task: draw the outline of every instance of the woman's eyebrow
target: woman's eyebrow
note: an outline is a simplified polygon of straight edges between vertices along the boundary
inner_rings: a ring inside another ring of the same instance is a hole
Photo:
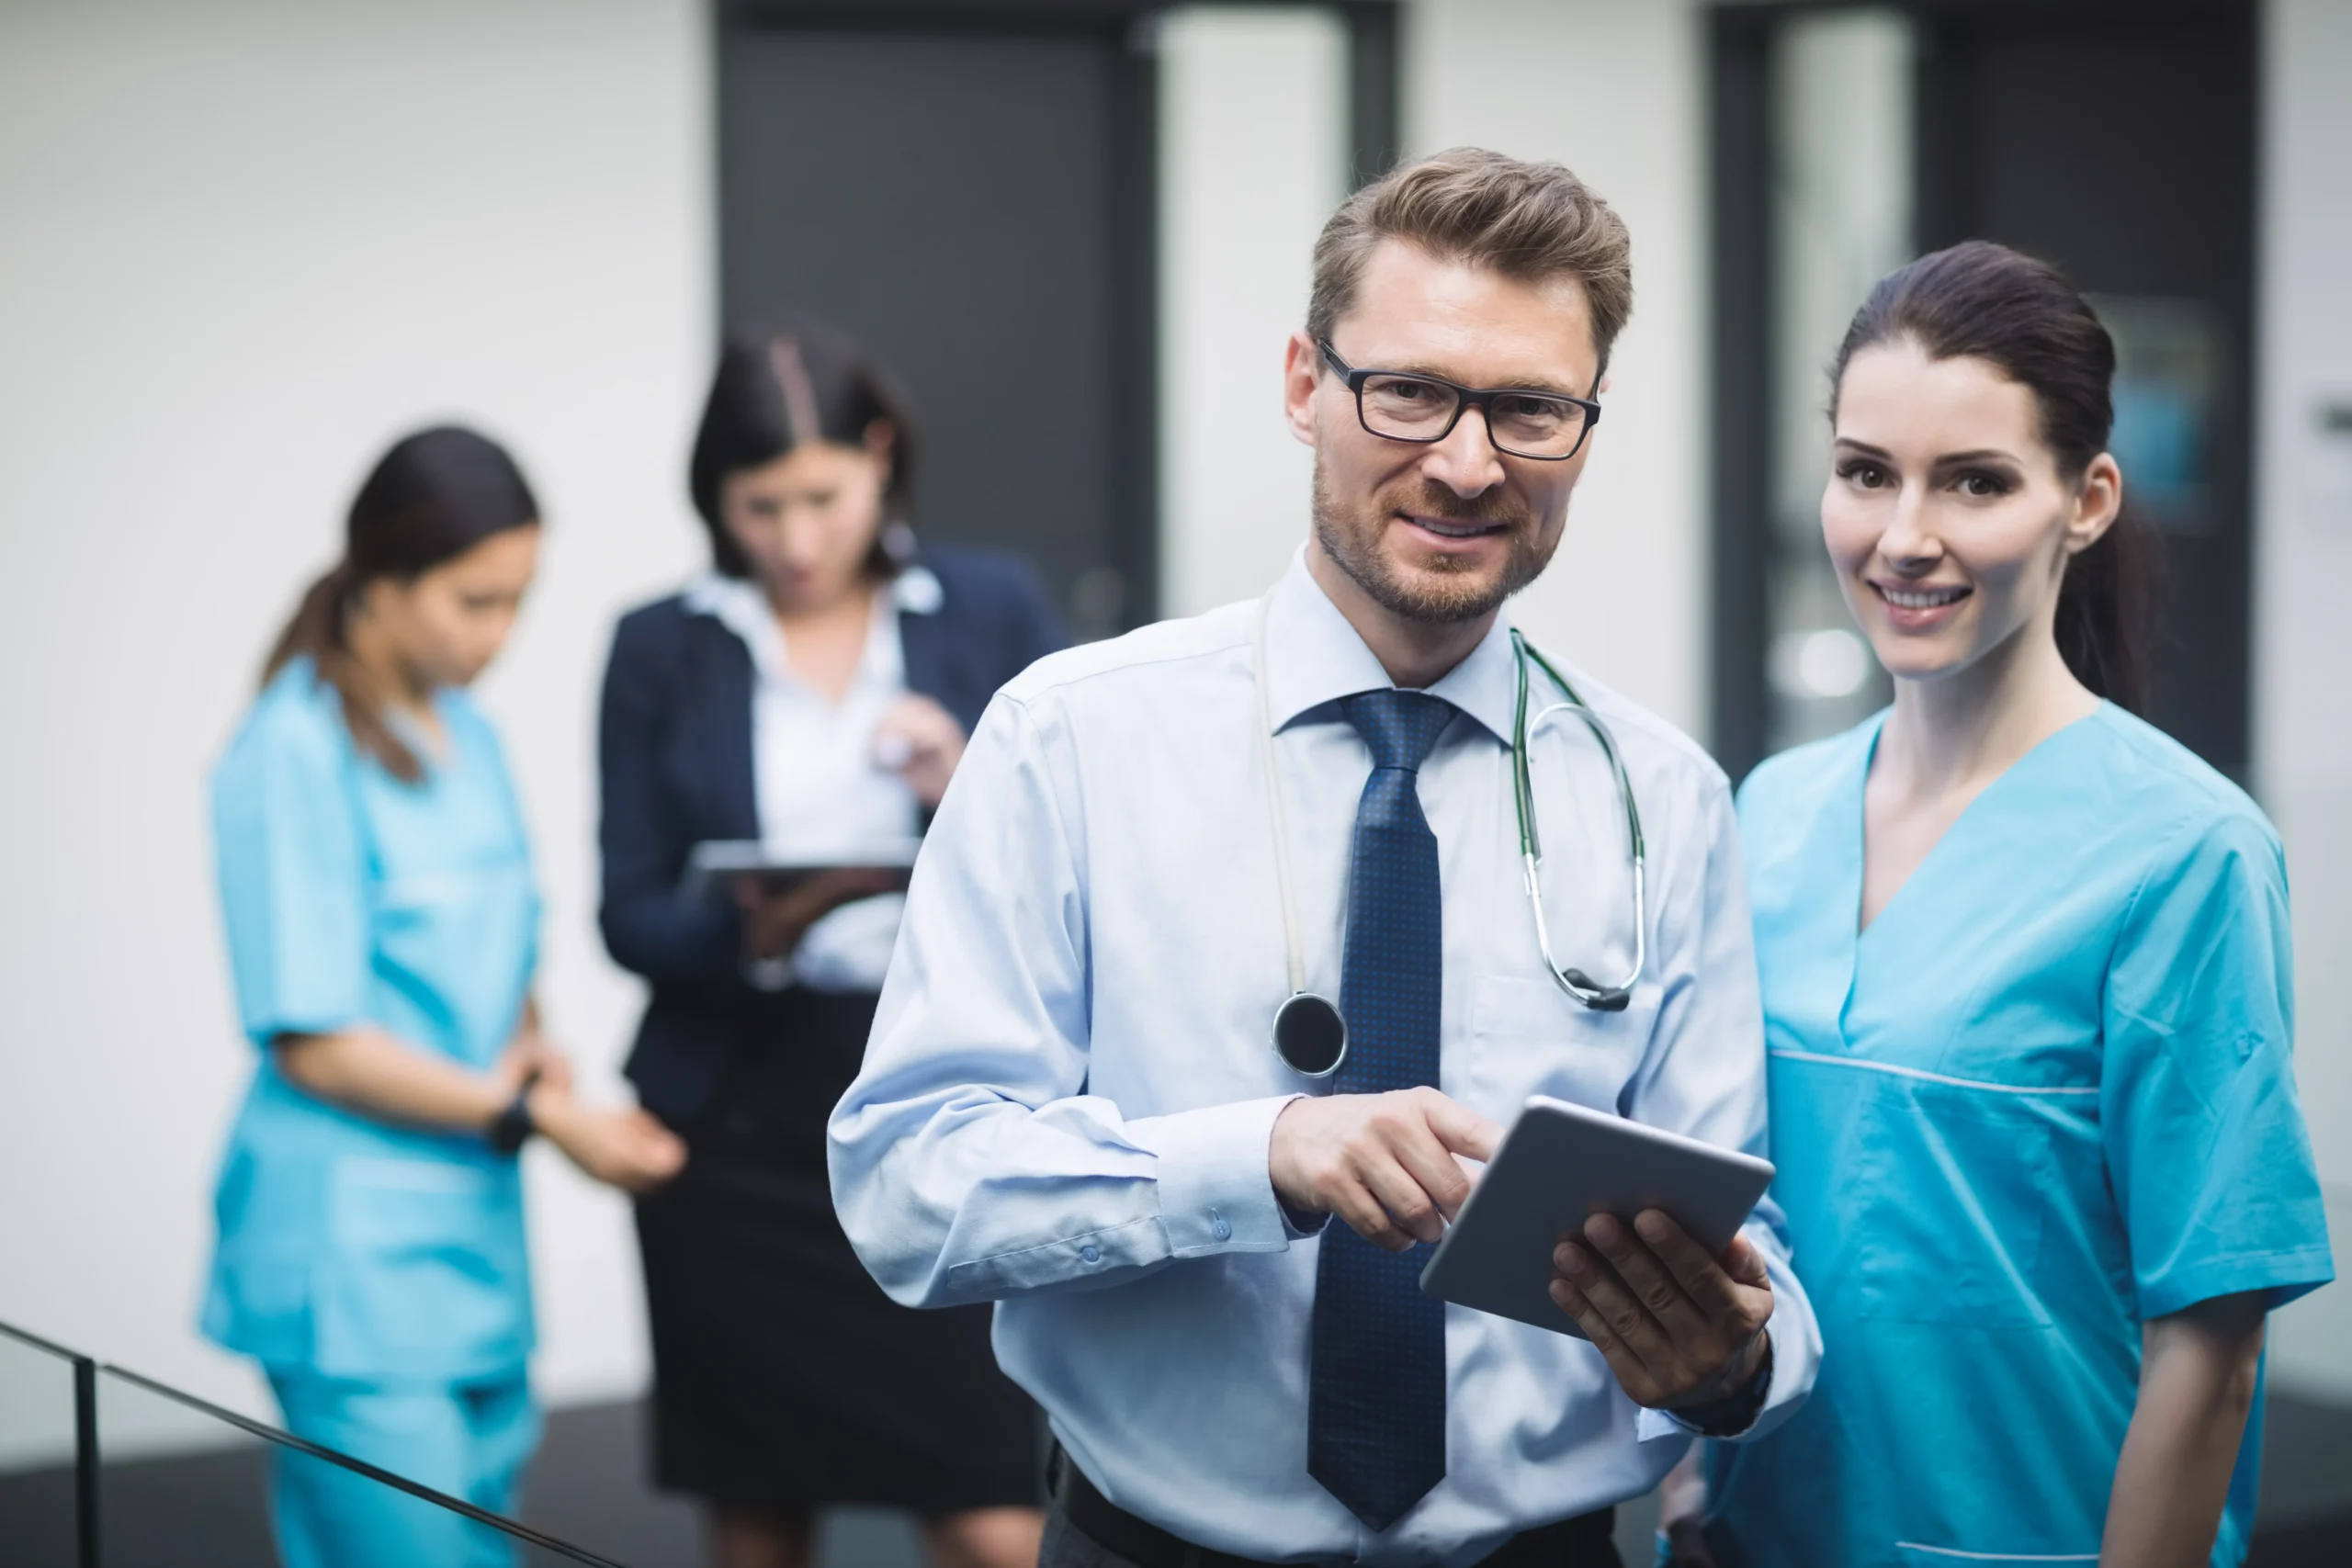
[[[2014,467],[2018,466],[2018,460],[2008,453],[1996,449],[1973,449],[1939,456],[1935,461],[1936,467],[1948,467],[1970,463],[1997,463]]]
[[[1849,437],[1839,436],[1834,440],[1834,448],[1888,462],[1893,460],[1890,453],[1871,444]]]

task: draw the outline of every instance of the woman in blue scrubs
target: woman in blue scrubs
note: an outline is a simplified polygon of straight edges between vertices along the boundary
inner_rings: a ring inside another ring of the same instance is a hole
[[[263,1363],[290,1431],[486,1508],[509,1513],[538,1427],[525,1373],[534,1336],[516,1147],[536,1129],[599,1179],[642,1190],[678,1168],[684,1148],[641,1111],[590,1109],[573,1100],[562,1061],[539,1036],[531,995],[538,906],[516,799],[493,731],[463,693],[503,645],[536,566],[538,509],[505,451],[471,431],[439,427],[401,440],[370,473],[349,512],[345,558],[311,589],[269,659],[263,689],[216,772],[213,802],[222,905],[243,1024],[261,1055],[226,1155],[216,1202],[220,1235],[202,1323],[209,1337]],[[275,1528],[288,1568],[504,1563],[512,1557],[495,1533],[320,1462],[281,1454],[275,1487]]]
[[[1925,257],[1882,281],[1854,319],[1833,371],[1834,469],[1823,501],[1824,536],[1851,611],[1895,682],[1894,706],[1852,731],[1768,761],[1740,794],[1768,1030],[1777,1195],[1823,1329],[1826,1357],[1809,1404],[1771,1438],[1713,1455],[1708,1545],[1725,1566],[2098,1562],[2138,1568],[2242,1562],[2253,1515],[2265,1314],[2333,1278],[2313,1160],[2293,1085],[2290,911],[2278,836],[2243,791],[2136,716],[2134,536],[2118,518],[2125,480],[2108,451],[2114,347],[2091,309],[2053,267],[1977,242]]]

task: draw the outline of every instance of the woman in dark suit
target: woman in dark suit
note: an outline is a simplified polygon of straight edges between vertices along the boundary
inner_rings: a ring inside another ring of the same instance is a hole
[[[1062,641],[1059,621],[1034,571],[1015,558],[915,543],[905,516],[914,438],[901,404],[876,367],[836,333],[808,324],[732,339],[725,348],[691,459],[692,497],[712,536],[713,570],[682,592],[628,614],[616,631],[603,693],[603,934],[615,959],[650,981],[652,994],[627,1070],[645,1107],[685,1137],[692,1155],[681,1178],[638,1207],[654,1351],[657,1482],[706,1499],[722,1568],[797,1568],[808,1561],[812,1510],[831,1502],[895,1505],[919,1512],[934,1564],[994,1568],[1035,1563],[1039,1531],[1035,1409],[995,1367],[985,1308],[919,1314],[890,1303],[857,1262],[833,1215],[825,1169],[825,1120],[858,1067],[903,902],[879,873],[820,872],[776,892],[746,881],[732,902],[686,902],[677,890],[692,848],[704,840],[763,840],[807,857],[921,831],[997,686]]]

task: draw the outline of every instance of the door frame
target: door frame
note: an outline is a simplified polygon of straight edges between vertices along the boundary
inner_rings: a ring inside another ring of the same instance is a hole
[[[1112,532],[1110,562],[1128,584],[1124,623],[1131,626],[1159,618],[1159,100],[1155,32],[1159,17],[1178,7],[1159,0],[721,0],[713,8],[713,53],[738,33],[792,29],[1077,37],[1116,46],[1114,93],[1111,304],[1114,384],[1122,388],[1122,417],[1114,430],[1111,467],[1118,521]],[[1227,9],[1303,4],[1335,15],[1346,34],[1351,184],[1357,187],[1392,168],[1400,153],[1399,0],[1193,0]],[[711,135],[716,148],[724,119],[714,94]],[[729,294],[722,276],[718,297]]]

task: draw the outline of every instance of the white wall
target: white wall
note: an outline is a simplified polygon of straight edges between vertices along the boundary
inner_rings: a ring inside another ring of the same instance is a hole
[[[1706,721],[1706,489],[1703,221],[1703,62],[1694,0],[1418,0],[1405,14],[1406,151],[1413,156],[1464,143],[1567,164],[1621,212],[1632,231],[1635,310],[1612,357],[1605,412],[1558,557],[1514,611],[1531,634],[1703,739]]]
[[[714,325],[707,33],[698,0],[219,0],[0,6],[0,883],[7,891],[0,933],[0,1316],[243,1407],[260,1407],[251,1372],[201,1343],[192,1326],[211,1234],[209,1197],[221,1138],[251,1065],[226,988],[205,823],[204,778],[250,693],[257,661],[300,585],[332,559],[351,490],[390,437],[428,419],[468,418],[514,444],[549,518],[544,575],[508,658],[484,687],[521,780],[548,896],[543,993],[554,1026],[606,1093],[638,998],[601,953],[593,928],[593,698],[610,617],[698,558],[681,474]],[[645,1365],[638,1280],[624,1205],[536,1157],[531,1178],[546,1392],[560,1399],[635,1387]]]
[[[2325,405],[2352,412],[2352,306],[2344,258],[2352,254],[2352,8],[2338,0],[2270,0],[2265,17],[2257,411],[2255,749],[2257,790],[2287,843],[2298,959],[2297,1071],[2330,1204],[2338,1272],[2352,1272],[2352,652],[2340,600],[2352,577],[2352,429],[2324,434],[2319,417]],[[2273,1370],[2281,1385],[2352,1402],[2352,1287],[2338,1283],[2282,1314],[2275,1326]]]
[[[1346,40],[1329,10],[1193,8],[1172,13],[1158,30],[1160,118],[1161,611],[1182,616],[1259,593],[1278,577],[1308,529],[1311,454],[1291,436],[1281,412],[1283,344],[1304,322],[1315,235],[1347,190]]]

